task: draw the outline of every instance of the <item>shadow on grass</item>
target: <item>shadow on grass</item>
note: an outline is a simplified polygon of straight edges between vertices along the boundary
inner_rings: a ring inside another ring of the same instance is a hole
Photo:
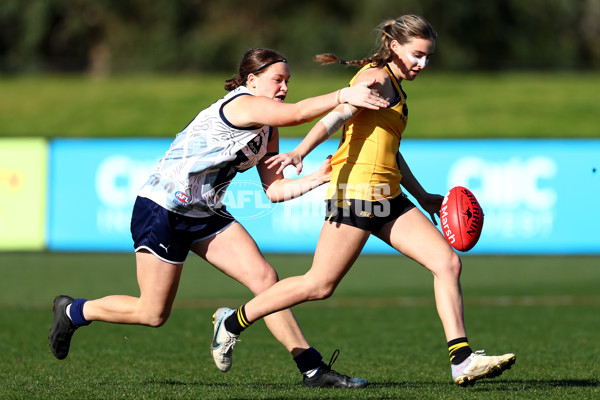
[[[219,382],[217,383],[213,382],[191,381],[184,381],[169,379],[150,379],[144,382],[148,385],[188,386],[196,386],[221,388],[219,387],[228,388],[233,388],[237,387],[241,388],[260,389],[264,389],[266,388],[274,390],[288,390],[294,386],[303,387],[299,384],[277,383],[249,383],[241,382],[237,383],[229,382]]]
[[[517,380],[503,381],[505,382],[498,381],[498,383],[504,383],[512,385],[519,385],[528,386],[534,388],[561,387],[559,388],[574,387],[600,387],[600,380],[596,379],[541,379],[527,380]],[[493,382],[485,382],[489,384]]]
[[[554,388],[574,388],[578,387],[583,388],[600,387],[600,380],[594,379],[550,379],[514,380],[489,380],[479,381],[475,384],[464,388],[466,390],[486,391],[513,390],[545,389]],[[450,387],[455,387],[454,383],[441,383],[438,381],[432,381],[428,382],[372,382],[368,388],[376,388],[389,389],[402,388],[406,389],[427,386],[435,386],[446,385]]]
[[[486,390],[507,390],[519,388],[524,389],[539,389],[555,387],[559,388],[576,387],[600,387],[600,380],[594,379],[533,379],[531,380],[497,380],[479,381],[475,385],[466,387],[465,389]],[[195,386],[218,387],[234,387],[238,386],[248,388],[259,388],[280,389],[285,390],[293,386],[304,387],[299,383],[295,384],[281,383],[252,383],[242,382],[238,383],[226,382],[220,382],[184,381],[169,379],[149,379],[144,383],[150,385],[162,385],[185,386],[190,385]],[[446,385],[452,387],[456,386],[452,383],[441,383],[438,381],[430,381],[428,382],[371,382],[368,387],[370,389],[418,388],[424,386],[435,386]]]

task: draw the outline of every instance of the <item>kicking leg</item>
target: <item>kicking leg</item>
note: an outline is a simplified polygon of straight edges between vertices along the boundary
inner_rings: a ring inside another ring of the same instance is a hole
[[[464,323],[462,293],[460,283],[461,263],[459,257],[449,246],[441,234],[418,208],[413,208],[395,220],[385,225],[376,235],[397,250],[416,261],[432,272],[434,279],[434,289],[437,309],[448,341],[458,337],[466,336]]]
[[[377,236],[396,249],[424,266],[431,271],[434,277],[434,288],[437,311],[442,323],[448,344],[452,365],[452,375],[455,382],[460,385],[466,385],[482,378],[498,376],[505,370],[511,367],[515,360],[515,354],[507,354],[500,356],[486,356],[481,352],[473,352],[468,345],[464,321],[463,302],[460,280],[462,265],[459,257],[451,248],[445,240],[442,235],[420,210],[413,208],[392,222],[386,224]]]

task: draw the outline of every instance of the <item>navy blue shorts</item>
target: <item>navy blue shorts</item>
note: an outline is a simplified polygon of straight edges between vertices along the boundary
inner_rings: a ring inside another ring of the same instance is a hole
[[[193,243],[210,237],[224,230],[236,220],[223,208],[220,213],[204,218],[197,218],[189,217],[172,212],[164,208],[147,198],[137,197],[134,206],[131,223],[131,231],[134,242],[134,247],[136,252],[142,249],[148,250],[162,260],[174,264],[182,264],[185,260]]]
[[[359,228],[371,232],[376,233],[387,223],[394,220],[416,206],[402,194],[391,199],[385,199],[381,201],[367,201],[355,199],[334,200],[332,199],[326,200],[326,211],[325,220],[329,222],[341,223]]]

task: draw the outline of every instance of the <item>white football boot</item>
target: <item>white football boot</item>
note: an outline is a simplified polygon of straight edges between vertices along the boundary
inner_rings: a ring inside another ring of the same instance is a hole
[[[487,356],[482,349],[472,353],[472,354],[460,364],[451,366],[452,372],[452,377],[455,383],[462,386],[466,386],[472,384],[477,380],[484,378],[493,378],[501,375],[503,371],[510,369],[515,362],[516,358],[515,354],[510,353],[499,356]]]
[[[232,367],[232,352],[239,336],[228,332],[224,325],[224,322],[235,310],[227,308],[219,308],[213,315],[214,331],[211,348],[211,354],[218,369],[226,373]]]

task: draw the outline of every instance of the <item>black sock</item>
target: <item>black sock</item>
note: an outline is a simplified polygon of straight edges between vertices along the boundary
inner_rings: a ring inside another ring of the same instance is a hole
[[[324,365],[321,354],[317,350],[311,347],[305,350],[297,356],[294,359],[300,372],[303,373],[313,370]]]
[[[245,304],[239,308],[226,319],[224,323],[227,330],[231,333],[238,335],[246,328],[251,325],[251,322],[248,322],[245,312]]]
[[[449,353],[452,364],[457,365],[461,363],[472,354],[472,349],[470,348],[466,337],[462,337],[451,340],[447,343],[448,345]]]

